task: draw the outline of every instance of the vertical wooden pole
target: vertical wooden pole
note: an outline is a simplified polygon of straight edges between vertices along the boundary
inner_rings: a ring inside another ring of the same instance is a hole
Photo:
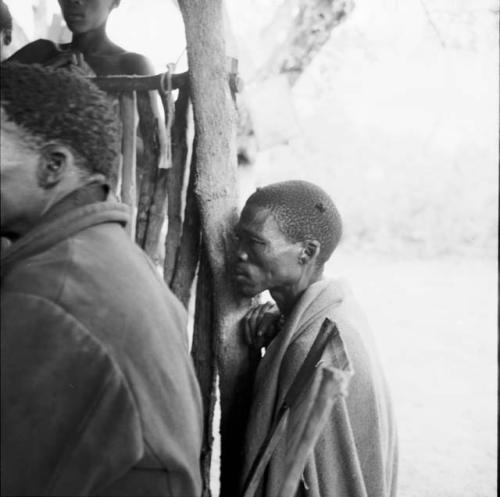
[[[146,243],[148,239],[147,233],[150,222],[150,215],[151,205],[154,201],[155,197],[155,185],[157,184],[158,170],[158,166],[160,154],[160,146],[157,131],[158,122],[152,110],[150,98],[148,92],[138,92],[137,97],[137,109],[140,117],[139,126],[143,147],[140,163],[138,165],[140,183],[138,187],[139,196],[138,201],[138,210],[136,232],[136,243],[143,248],[154,258],[157,246],[152,246],[146,247]],[[161,217],[163,213],[160,206],[153,215],[153,223],[157,226],[162,224]]]
[[[214,330],[195,330],[201,333],[215,333],[220,384],[221,406],[221,492],[223,496],[233,497],[239,494],[240,467],[246,418],[249,408],[251,381],[250,355],[239,330],[239,321],[249,305],[249,301],[238,301],[230,275],[230,261],[232,257],[232,229],[237,218],[236,152],[235,141],[235,111],[229,88],[221,0],[178,0],[185,23],[191,94],[195,122],[196,192],[201,219],[203,238],[207,251],[213,282]]]
[[[215,386],[216,382],[215,345],[215,336],[207,330],[212,330],[214,312],[211,272],[204,246],[201,252],[197,282],[195,316],[194,329],[199,331],[193,334],[192,355],[201,390],[204,409],[204,437],[201,458],[201,467],[203,483],[203,490],[202,497],[211,497],[210,483],[213,436],[211,430],[216,399]]]
[[[129,206],[131,211],[131,219],[127,229],[132,239],[135,239],[135,235],[137,204],[136,165],[136,147],[137,143],[136,134],[137,123],[136,112],[136,92],[127,92],[120,95],[120,112],[122,124],[122,161],[121,196],[122,202]]]
[[[195,186],[196,158],[196,153],[192,154],[190,175],[186,197],[185,215],[180,243],[180,250],[177,250],[177,256],[175,262],[175,268],[169,282],[171,289],[187,309],[189,304],[191,288],[195,275],[200,253],[201,237],[201,224],[199,212],[194,190]]]
[[[186,162],[188,155],[187,133],[188,129],[189,97],[189,88],[181,88],[175,106],[175,120],[171,130],[172,168],[168,171],[167,184],[168,218],[168,231],[165,244],[164,279],[169,284],[171,284],[174,273],[176,262],[181,241],[182,230],[182,217],[183,195],[186,190],[184,184],[185,178]]]

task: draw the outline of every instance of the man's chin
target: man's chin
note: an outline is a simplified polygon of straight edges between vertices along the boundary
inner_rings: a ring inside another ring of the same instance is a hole
[[[256,286],[251,283],[247,281],[238,281],[238,278],[235,282],[235,287],[239,295],[245,297],[251,298],[254,297],[260,293],[260,291]]]

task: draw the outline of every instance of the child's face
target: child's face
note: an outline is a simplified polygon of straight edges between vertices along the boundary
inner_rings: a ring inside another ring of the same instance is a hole
[[[76,34],[82,34],[97,28],[105,24],[111,11],[119,2],[116,0],[58,0],[62,11],[63,16],[69,29]]]

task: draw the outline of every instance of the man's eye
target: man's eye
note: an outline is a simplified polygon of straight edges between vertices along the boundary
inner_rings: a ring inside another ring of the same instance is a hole
[[[251,238],[250,241],[252,244],[257,245],[264,245],[264,242],[261,240],[253,238]]]

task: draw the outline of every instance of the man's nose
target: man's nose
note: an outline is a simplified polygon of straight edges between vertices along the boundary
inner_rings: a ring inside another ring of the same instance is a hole
[[[248,255],[241,247],[237,249],[237,258],[239,262],[247,262],[248,260]]]

